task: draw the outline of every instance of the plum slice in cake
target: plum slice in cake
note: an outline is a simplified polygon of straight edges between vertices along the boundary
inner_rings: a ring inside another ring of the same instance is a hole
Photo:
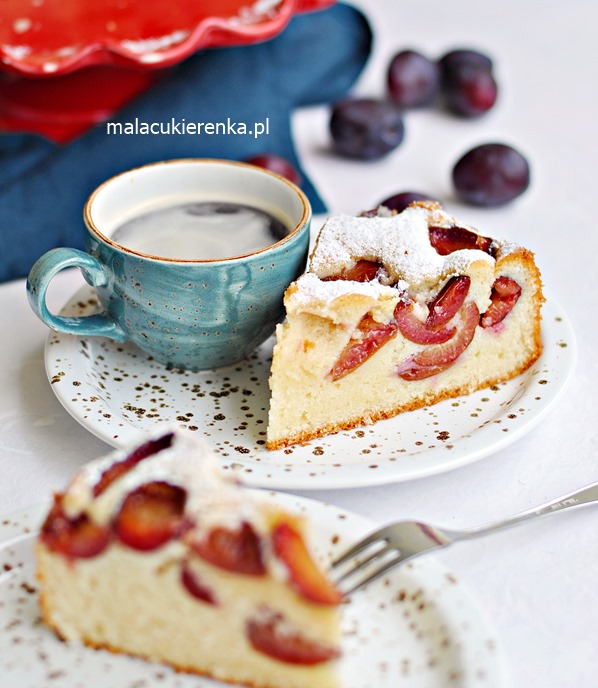
[[[314,559],[307,545],[306,522],[223,476],[211,451],[188,432],[174,429],[151,436],[147,441],[126,451],[118,451],[85,466],[55,499],[41,530],[36,549],[42,618],[61,638],[169,664],[177,669],[209,676],[220,680],[263,688],[335,688],[338,684],[337,667],[340,654],[339,606],[341,597]]]
[[[288,288],[285,296],[286,322],[278,326],[270,379],[271,396],[267,443],[270,450],[373,422],[502,382],[522,373],[541,355],[540,325],[543,299],[541,279],[532,251],[504,240],[485,236],[473,228],[459,223],[434,202],[419,202],[394,215],[384,209],[358,217],[341,216],[330,218],[321,230],[310,260],[309,270]]]

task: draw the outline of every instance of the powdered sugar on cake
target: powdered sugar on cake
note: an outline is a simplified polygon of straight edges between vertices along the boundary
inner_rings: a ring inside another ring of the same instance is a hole
[[[235,527],[243,520],[255,523],[260,511],[246,495],[240,496],[236,483],[221,473],[217,457],[200,438],[193,437],[178,428],[172,428],[173,438],[171,445],[144,459],[129,470],[98,496],[94,496],[94,486],[98,484],[104,472],[115,463],[125,460],[134,447],[115,451],[103,458],[88,464],[79,472],[65,493],[63,505],[68,516],[73,518],[85,512],[97,523],[103,525],[108,523],[118,510],[123,500],[131,491],[148,482],[161,481],[184,488],[187,494],[185,511],[190,514],[200,514],[200,527],[208,529],[214,524]],[[152,434],[156,438],[166,435],[169,429]],[[235,514],[235,521],[231,522],[231,513]],[[237,505],[235,510],[230,509],[231,504]],[[262,530],[258,522],[255,529]]]
[[[378,261],[382,264],[393,281],[404,280],[414,290],[424,289],[452,275],[466,274],[473,262],[484,261],[493,266],[495,258],[480,250],[459,250],[442,257],[432,246],[429,237],[429,224],[450,227],[453,223],[452,217],[440,210],[432,210],[419,206],[412,206],[395,216],[357,217],[342,215],[330,218],[321,231],[310,264],[310,270],[321,278],[326,277],[350,268],[358,260]]]
[[[375,281],[363,283],[341,280],[322,281],[315,273],[309,272],[301,276],[296,283],[297,289],[291,293],[290,297],[298,308],[308,308],[313,305],[321,302],[330,303],[348,294],[361,294],[375,298],[386,297],[396,298],[398,289],[400,293],[406,291],[409,285],[402,279],[393,287],[387,286]]]

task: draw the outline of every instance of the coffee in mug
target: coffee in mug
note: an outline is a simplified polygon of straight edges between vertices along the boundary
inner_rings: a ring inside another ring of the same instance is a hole
[[[287,225],[272,214],[258,207],[227,201],[202,201],[171,204],[145,212],[128,220],[123,224],[115,228],[111,235],[113,241],[131,250],[164,258],[196,260],[210,260],[228,258],[234,255],[244,255],[261,250],[284,238],[289,232]]]

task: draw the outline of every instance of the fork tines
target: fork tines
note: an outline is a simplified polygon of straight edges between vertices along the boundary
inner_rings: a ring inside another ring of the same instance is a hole
[[[345,596],[375,580],[383,575],[401,561],[401,554],[394,545],[390,544],[389,540],[386,536],[383,528],[354,545],[333,561],[331,571],[333,580],[341,589]]]

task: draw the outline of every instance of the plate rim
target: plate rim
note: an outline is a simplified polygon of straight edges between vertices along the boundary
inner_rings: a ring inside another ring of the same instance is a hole
[[[553,363],[560,361],[558,384],[547,386],[541,400],[528,414],[525,421],[516,428],[475,449],[465,448],[464,452],[458,453],[458,445],[468,438],[462,437],[454,441],[455,448],[447,460],[435,460],[428,465],[418,465],[417,458],[433,457],[447,451],[444,447],[438,446],[400,457],[392,466],[401,468],[393,470],[371,471],[363,476],[368,479],[355,480],[348,466],[317,480],[301,475],[279,471],[274,478],[254,473],[244,474],[243,479],[248,485],[270,489],[321,491],[331,489],[348,489],[373,486],[396,484],[447,473],[478,461],[506,448],[534,429],[553,409],[564,392],[576,368],[577,356],[577,342],[571,322],[557,300],[545,290],[546,301],[543,308],[542,326],[543,352],[530,368],[521,374],[531,376],[535,368],[551,362],[548,345],[556,340],[555,321],[559,321],[559,326],[567,340],[566,354],[558,358],[555,353]],[[69,395],[62,392],[60,385],[50,384],[54,373],[51,368],[53,364],[51,353],[57,341],[62,344],[80,340],[78,336],[59,333],[50,330],[47,336],[44,351],[44,362],[47,378],[54,393],[69,415],[90,433],[113,448],[123,448],[145,431],[119,416],[130,430],[117,440],[100,424],[82,416],[69,400]],[[89,294],[91,287],[86,285],[76,290],[64,304],[63,308],[77,301],[79,294]],[[471,434],[479,437],[492,432],[492,425],[476,428]],[[455,400],[449,399],[426,408],[438,408]],[[405,460],[412,457],[416,463],[406,467]],[[312,446],[318,439],[310,441],[306,446]],[[377,423],[392,422],[395,417]],[[473,394],[484,393],[483,388]],[[546,341],[548,333],[551,341]]]

